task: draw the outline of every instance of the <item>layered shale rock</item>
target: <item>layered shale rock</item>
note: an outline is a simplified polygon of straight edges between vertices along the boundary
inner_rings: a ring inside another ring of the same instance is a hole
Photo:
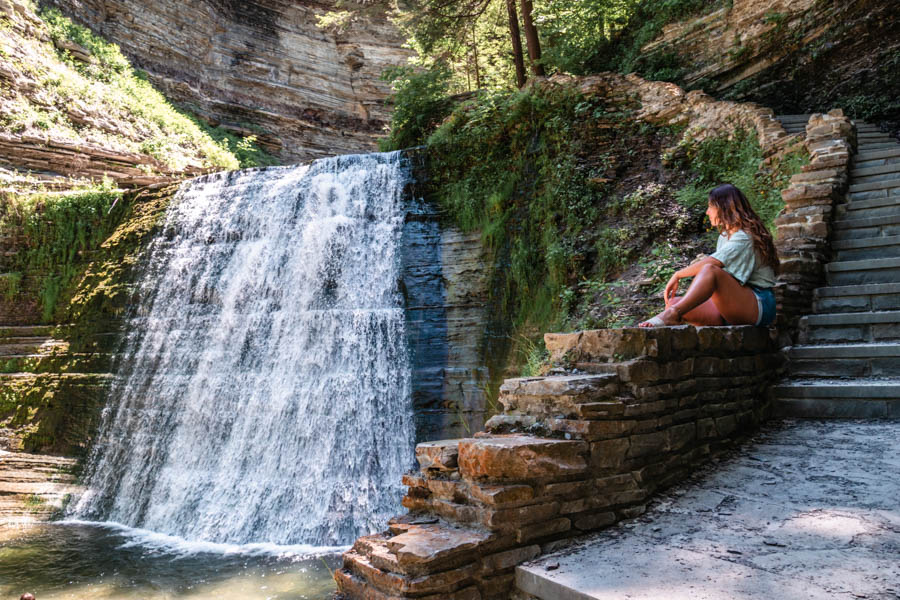
[[[711,93],[760,102],[785,113],[828,109],[834,106],[857,102],[857,109],[880,111],[873,103],[884,101],[886,110],[900,85],[897,66],[900,49],[900,30],[896,27],[900,6],[891,0],[855,0],[847,2],[835,0],[733,0],[710,14],[668,25],[660,36],[643,47],[639,65],[678,64],[678,80],[689,87],[699,87]]]
[[[335,10],[336,2],[271,0],[244,2],[228,0],[203,0],[191,3],[136,0],[51,0],[61,11],[119,45],[136,65],[146,70],[154,84],[173,100],[187,106],[202,117],[242,135],[257,135],[259,142],[286,162],[304,161],[323,156],[375,150],[375,136],[382,132],[390,117],[383,102],[390,88],[378,78],[386,67],[405,64],[411,52],[401,47],[404,41],[384,15],[372,14],[340,31],[322,29],[316,24],[319,17]]]

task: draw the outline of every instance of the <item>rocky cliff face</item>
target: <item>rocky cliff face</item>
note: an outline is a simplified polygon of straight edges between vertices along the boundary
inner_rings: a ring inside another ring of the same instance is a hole
[[[668,25],[662,35],[642,48],[642,64],[677,64],[680,68],[679,81],[690,87],[697,87],[716,95],[763,103],[781,113],[820,111],[838,106],[862,116],[900,119],[900,104],[895,100],[900,86],[900,4],[892,0],[735,0],[726,6],[702,17]]]
[[[233,0],[201,0],[193,2],[130,0],[49,0],[63,12],[117,44],[169,98],[186,106],[212,123],[222,125],[242,135],[256,134],[260,143],[287,162],[303,161],[328,155],[374,150],[375,136],[382,131],[389,117],[383,102],[390,88],[378,78],[385,67],[405,63],[411,52],[401,48],[403,40],[385,17],[375,16],[338,34],[317,27],[317,17],[334,10],[334,0],[317,1],[259,0],[250,3]]]

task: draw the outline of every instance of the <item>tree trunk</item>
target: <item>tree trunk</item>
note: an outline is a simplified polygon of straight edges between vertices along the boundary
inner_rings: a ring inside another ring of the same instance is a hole
[[[541,63],[541,52],[539,39],[537,30],[533,22],[532,14],[533,10],[532,0],[522,0],[523,24],[532,71],[535,76],[545,76],[545,71]]]
[[[513,51],[513,54],[516,72],[517,87],[521,89],[526,84],[526,77],[522,47],[516,4],[516,0],[506,0],[509,19],[509,27]]]
[[[476,89],[481,89],[481,83],[479,67],[478,60],[477,37],[476,36],[475,23],[473,20],[472,25],[472,43],[475,73]]]

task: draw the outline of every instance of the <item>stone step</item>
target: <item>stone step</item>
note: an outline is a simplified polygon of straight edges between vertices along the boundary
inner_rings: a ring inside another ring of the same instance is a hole
[[[833,224],[833,241],[878,237],[887,237],[900,235],[900,216],[888,216],[884,217],[861,218],[857,219],[849,218],[836,220]]]
[[[879,197],[866,200],[859,200],[837,205],[838,211],[843,211],[850,214],[849,218],[857,218],[853,215],[860,214],[853,211],[863,210],[873,208],[892,206],[900,206],[900,196],[887,196],[883,197]]]
[[[823,343],[882,343],[900,340],[900,311],[861,311],[810,315],[800,318],[799,342],[804,345]]]
[[[896,148],[900,148],[900,143],[894,141],[892,142],[859,142],[857,149],[857,153],[863,154],[879,150]]]
[[[900,282],[900,258],[885,258],[832,262],[826,265],[826,278],[829,285],[861,285],[873,283],[887,283]]]
[[[900,157],[900,147],[894,148],[868,152],[858,152],[854,158],[854,164],[858,165],[860,163],[883,159],[895,158]]]
[[[888,180],[859,183],[851,183],[849,189],[851,193],[856,192],[860,192],[880,190],[887,190],[900,188],[900,178],[896,178]]]
[[[879,139],[884,139],[890,141],[898,141],[891,134],[883,132],[879,130],[872,131],[871,129],[861,130],[858,129],[858,133],[857,137],[859,141],[866,140]]]
[[[864,201],[856,201],[841,205],[836,206],[835,217],[836,220],[846,220],[867,219],[888,217],[900,214],[900,196],[880,198]]]
[[[900,284],[875,284],[855,286],[839,286],[818,288],[814,292],[814,309],[816,313],[825,314],[861,312],[874,312],[900,310]]]
[[[777,115],[775,118],[782,123],[787,122],[800,122],[807,123],[812,114],[787,114],[783,115]]]
[[[789,381],[773,387],[773,409],[776,417],[822,418],[900,418],[900,379],[856,379],[844,382],[833,380],[823,379],[821,380]]]
[[[869,168],[888,165],[900,165],[900,156],[887,156],[889,157],[878,158],[874,158],[862,161],[857,161],[853,163],[853,168]]]
[[[878,377],[900,377],[900,343],[887,343],[885,344],[856,344],[795,346],[788,350],[788,372],[795,377],[826,377],[833,378]]]
[[[850,171],[851,181],[857,184],[859,179],[869,179],[875,176],[883,176],[900,173],[900,163],[896,163],[890,164],[861,168],[855,168]],[[867,183],[867,181],[859,183]]]
[[[832,242],[832,247],[835,251],[835,261],[855,261],[869,259],[887,258],[900,256],[900,235],[894,236],[865,238]]]
[[[896,200],[900,199],[900,190],[896,189],[889,190],[887,189],[879,189],[881,190],[865,191],[861,192],[849,193],[847,197],[851,202],[883,198],[892,198]]]

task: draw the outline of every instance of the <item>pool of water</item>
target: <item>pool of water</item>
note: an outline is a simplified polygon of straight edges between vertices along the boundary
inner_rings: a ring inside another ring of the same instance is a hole
[[[330,572],[340,564],[340,554],[333,549],[317,550],[300,548],[256,545],[237,547],[217,545],[192,544],[137,530],[80,523],[60,523],[43,525],[14,533],[5,532],[0,541],[0,598],[18,598],[22,593],[31,592],[40,600],[77,599],[131,599],[154,600],[181,598],[197,599],[246,600],[266,599],[321,600],[330,599],[336,588]]]

